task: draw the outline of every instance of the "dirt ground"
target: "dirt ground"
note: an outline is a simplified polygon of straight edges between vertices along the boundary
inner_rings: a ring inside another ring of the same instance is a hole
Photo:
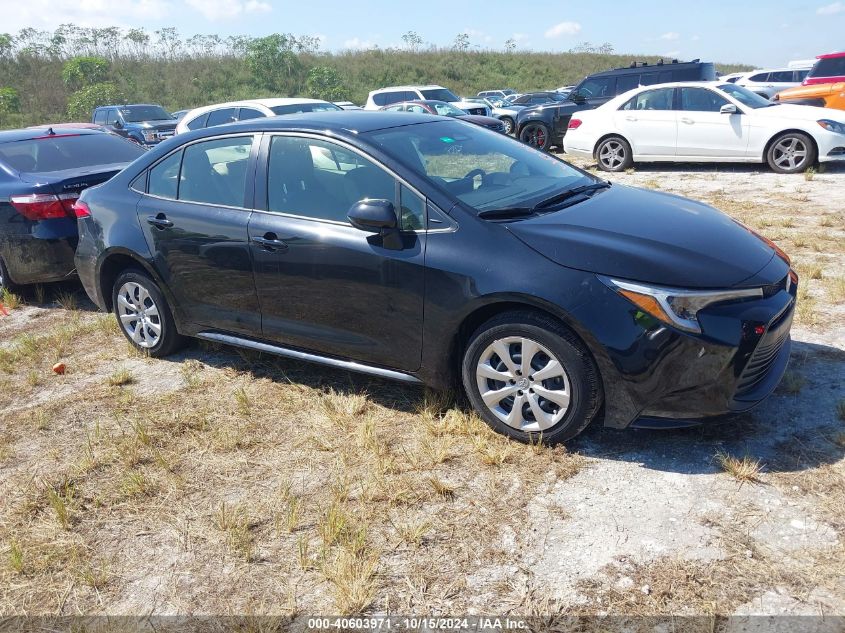
[[[567,447],[519,446],[489,432],[477,417],[435,393],[346,373],[197,343],[169,360],[151,360],[132,352],[109,315],[98,314],[74,284],[46,287],[5,299],[10,311],[0,324],[0,614],[327,614],[356,613],[546,615],[565,614],[736,614],[845,615],[845,167],[796,176],[775,175],[760,167],[640,167],[611,180],[705,200],[771,238],[790,254],[801,278],[790,369],[775,394],[755,410],[718,425],[680,431],[612,431],[595,424]],[[64,376],[50,371],[57,360],[68,366]]]

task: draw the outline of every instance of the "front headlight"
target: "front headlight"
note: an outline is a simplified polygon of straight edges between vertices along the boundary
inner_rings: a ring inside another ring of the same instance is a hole
[[[702,333],[698,320],[698,312],[708,306],[725,301],[763,297],[763,288],[754,288],[731,290],[705,291],[689,290],[648,285],[638,282],[625,281],[598,275],[601,281],[644,311],[657,319],[682,330],[695,333]]]
[[[845,124],[835,121],[827,119],[817,120],[818,125],[827,130],[836,133],[845,134]]]

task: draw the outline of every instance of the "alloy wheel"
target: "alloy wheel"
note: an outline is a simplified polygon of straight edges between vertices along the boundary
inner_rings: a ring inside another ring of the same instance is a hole
[[[509,118],[504,116],[501,120],[504,125],[505,129],[505,133],[509,135],[513,132],[514,126],[514,122]]]
[[[148,349],[156,346],[162,336],[162,322],[158,307],[146,288],[135,282],[127,282],[120,287],[117,294],[117,313],[122,327],[132,341],[140,347]]]
[[[614,170],[624,163],[626,156],[626,150],[620,141],[610,140],[602,145],[599,154],[599,159],[603,166],[610,170]]]
[[[777,166],[785,170],[794,170],[798,167],[805,161],[808,154],[808,149],[804,142],[800,139],[795,137],[787,137],[780,140],[774,147],[774,161]]]
[[[530,125],[522,132],[522,140],[529,145],[541,149],[545,149],[547,144],[547,137],[545,129],[541,126],[537,125]]]
[[[509,426],[525,432],[539,432],[550,428],[559,423],[570,408],[571,391],[569,378],[561,362],[544,346],[529,338],[514,336],[495,340],[481,353],[476,368],[476,382],[482,400],[492,414]]]

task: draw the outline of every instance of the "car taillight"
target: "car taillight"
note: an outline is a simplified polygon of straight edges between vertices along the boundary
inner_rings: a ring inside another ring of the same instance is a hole
[[[582,120],[578,119],[571,119],[568,125],[568,129],[577,129],[582,124]]]
[[[74,215],[73,204],[78,198],[78,194],[74,193],[58,194],[34,194],[11,196],[10,203],[17,211],[27,219],[36,221],[48,219],[65,218]]]
[[[90,217],[91,215],[89,206],[84,201],[78,200],[73,204],[73,210],[76,218],[83,218]]]

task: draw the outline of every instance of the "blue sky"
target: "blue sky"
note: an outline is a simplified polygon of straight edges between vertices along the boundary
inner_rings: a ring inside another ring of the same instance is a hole
[[[509,38],[516,40],[518,49],[564,51],[585,40],[594,43],[610,42],[618,52],[655,54],[727,62],[743,62],[764,66],[780,66],[793,59],[813,58],[817,53],[845,49],[845,0],[810,0],[806,2],[775,0],[622,1],[552,0],[487,0],[480,2],[429,0],[411,3],[397,0],[0,0],[0,31],[14,32],[28,26],[50,30],[64,21],[89,26],[143,27],[151,31],[164,26],[174,26],[184,35],[202,33],[262,35],[276,31],[321,36],[323,50],[402,46],[401,34],[414,30],[426,42],[448,47],[458,33],[467,32],[474,47],[500,49]]]

